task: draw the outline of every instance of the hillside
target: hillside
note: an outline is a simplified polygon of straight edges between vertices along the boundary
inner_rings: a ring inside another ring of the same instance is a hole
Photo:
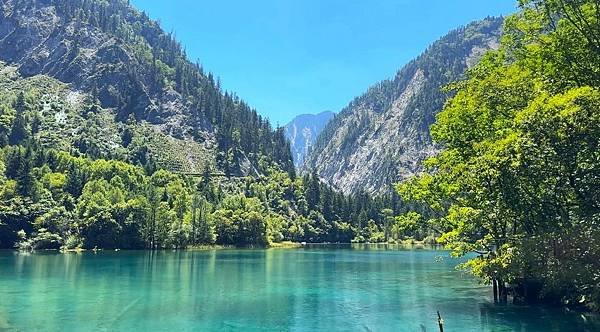
[[[44,75],[66,84],[73,93],[90,95],[88,106],[97,102],[119,124],[127,123],[139,131],[148,131],[146,138],[151,140],[156,136],[164,137],[156,143],[155,160],[175,160],[174,170],[198,171],[205,163],[212,164],[212,160],[202,160],[195,152],[207,151],[220,170],[230,173],[248,173],[248,161],[258,168],[260,159],[277,165],[286,170],[293,170],[291,156],[282,129],[273,130],[269,122],[235,95],[221,90],[219,81],[197,64],[190,62],[179,43],[156,23],[123,0],[108,1],[76,0],[4,0],[0,9],[0,60],[13,67],[25,78]],[[112,141],[113,145],[125,147],[123,143]]]
[[[22,250],[94,248],[151,249],[182,248],[201,245],[265,246],[285,240],[299,242],[378,242],[401,239],[403,233],[392,230],[391,217],[403,209],[396,195],[375,199],[366,195],[348,196],[335,191],[313,175],[296,176],[289,145],[282,128],[273,129],[268,122],[236,96],[220,89],[218,80],[187,60],[180,46],[155,23],[123,1],[69,0],[9,0],[1,2],[0,33],[0,249],[18,248]]]
[[[499,18],[489,18],[452,31],[431,45],[424,53],[401,69],[393,79],[383,81],[370,88],[366,93],[354,100],[332,120],[318,138],[313,150],[306,159],[304,169],[309,170],[314,169],[323,180],[346,193],[356,193],[364,190],[370,193],[376,193],[389,190],[391,184],[415,174],[421,169],[421,163],[425,158],[434,154],[437,148],[430,142],[429,127],[435,120],[435,116],[442,108],[447,96],[442,90],[444,86],[462,77],[466,69],[474,65],[485,50],[497,48],[503,20]]]
[[[261,176],[229,177],[214,172],[218,159],[213,150],[191,139],[179,139],[168,135],[152,124],[129,119],[124,122],[116,121],[112,108],[103,108],[95,103],[92,96],[46,75],[23,77],[18,73],[18,67],[0,63],[0,249],[17,247],[23,250],[68,248],[176,248],[217,243],[227,245],[265,245],[286,240],[313,242],[383,241],[403,234],[391,230],[390,215],[401,211],[397,196],[374,200],[364,195],[350,197],[334,191],[314,176],[295,177],[275,164],[267,164],[263,155]],[[383,207],[390,207],[389,214],[382,214]],[[184,174],[189,172],[195,173],[194,177]]]
[[[68,85],[46,75],[37,75],[26,78],[20,76],[16,66],[10,66],[0,62],[0,100],[11,103],[20,92],[25,92],[34,108],[30,121],[36,123],[33,138],[45,147],[74,152],[92,157],[104,157],[122,160],[127,160],[145,167],[151,160],[155,167],[181,172],[200,172],[206,168],[216,169],[216,159],[213,150],[209,149],[206,144],[200,144],[191,139],[178,139],[168,135],[149,123],[137,123],[133,121],[117,122],[111,109],[102,108],[92,102],[92,96],[72,88]],[[7,126],[0,132],[0,141],[6,143],[11,128]]]
[[[286,136],[290,142],[295,167],[300,168],[303,164],[305,157],[316,141],[317,137],[322,131],[330,120],[335,116],[335,113],[328,111],[317,114],[304,114],[297,116],[293,119],[284,127]]]

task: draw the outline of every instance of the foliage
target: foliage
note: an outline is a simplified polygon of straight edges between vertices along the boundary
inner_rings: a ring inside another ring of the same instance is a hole
[[[594,1],[521,1],[522,10],[506,20],[505,32],[500,50],[488,53],[476,67],[469,71],[467,79],[453,85],[456,95],[446,105],[431,129],[432,137],[446,149],[426,162],[427,173],[399,185],[398,189],[403,197],[425,203],[428,209],[423,217],[411,213],[398,219],[412,227],[418,219],[420,227],[432,229],[439,233],[438,241],[448,246],[456,256],[478,251],[480,256],[467,262],[464,266],[487,281],[497,280],[501,286],[508,282],[517,300],[535,301],[541,300],[588,304],[591,308],[600,304],[600,279],[593,271],[600,271],[600,234],[597,229],[600,218],[600,121],[600,60],[597,46],[598,26],[598,3]]]
[[[73,60],[78,61],[83,46],[79,41],[85,39],[84,32],[97,30],[118,40],[119,50],[127,55],[124,61],[118,54],[106,60],[111,62],[111,67],[124,69],[125,82],[114,82],[110,77],[111,69],[103,69],[93,74],[99,78],[82,84],[105,108],[116,108],[116,117],[120,122],[145,120],[161,123],[167,121],[164,115],[154,109],[150,98],[159,99],[164,98],[165,91],[173,92],[183,97],[189,110],[176,130],[181,131],[173,136],[189,135],[201,143],[207,138],[202,134],[208,128],[214,129],[219,152],[217,156],[220,169],[229,174],[247,157],[256,167],[262,156],[289,172],[294,172],[289,144],[286,140],[282,128],[273,129],[270,123],[236,95],[222,90],[218,79],[210,73],[205,73],[200,64],[189,61],[183,48],[172,33],[165,32],[156,21],[151,20],[148,15],[135,9],[126,0],[104,1],[76,0],[63,1],[51,0],[51,4],[62,21],[87,27],[69,38],[75,39],[69,46],[68,52],[73,55]],[[38,0],[27,0],[22,3],[23,8],[35,7]],[[127,146],[131,137],[125,136]]]
[[[60,249],[62,242],[62,238],[58,235],[50,232],[44,228],[40,228],[36,233],[33,238],[27,239],[24,231],[19,234],[21,237],[21,241],[17,245],[19,249],[24,250],[54,249]]]
[[[119,248],[124,249],[149,248],[177,248],[214,243],[243,246],[264,246],[285,240],[315,242],[386,241],[385,232],[390,233],[391,221],[396,210],[383,208],[400,204],[396,195],[374,199],[366,195],[351,197],[340,194],[321,182],[315,174],[292,178],[289,173],[275,167],[270,167],[266,176],[240,180],[216,178],[208,170],[198,179],[161,170],[150,173],[144,168],[119,160],[95,159],[41,147],[35,140],[30,139],[19,145],[1,148],[0,179],[0,248],[11,248],[14,244],[23,249]]]

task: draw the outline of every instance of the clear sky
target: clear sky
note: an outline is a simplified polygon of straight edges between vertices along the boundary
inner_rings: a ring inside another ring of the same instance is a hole
[[[284,125],[296,115],[306,113],[316,113],[327,110],[338,112],[354,98],[364,92],[372,84],[390,77],[407,62],[421,53],[429,44],[446,34],[449,30],[487,16],[507,15],[515,11],[516,1],[508,0],[166,0],[131,0],[132,4],[160,22],[165,30],[174,32],[185,48],[190,59],[199,61],[206,69],[221,78],[222,88],[234,92],[264,115],[268,116],[274,124]]]

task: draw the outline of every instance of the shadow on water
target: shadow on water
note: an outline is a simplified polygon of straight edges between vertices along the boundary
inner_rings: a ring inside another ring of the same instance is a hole
[[[505,331],[576,331],[585,332],[600,331],[600,316],[597,314],[564,308],[551,306],[532,306],[506,305],[501,305],[490,303],[480,304],[481,316],[481,327],[503,326]]]

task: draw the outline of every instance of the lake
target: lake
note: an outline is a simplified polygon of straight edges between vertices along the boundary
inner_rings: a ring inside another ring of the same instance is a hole
[[[438,331],[436,310],[440,311],[445,321],[445,331],[596,331],[599,327],[597,317],[560,309],[493,305],[490,287],[479,285],[476,280],[454,268],[459,261],[450,257],[446,250],[406,250],[395,247],[344,246],[338,247],[313,247],[298,249],[173,251],[139,251],[23,254],[10,251],[0,252],[0,331],[196,331],[223,330],[270,331]]]

